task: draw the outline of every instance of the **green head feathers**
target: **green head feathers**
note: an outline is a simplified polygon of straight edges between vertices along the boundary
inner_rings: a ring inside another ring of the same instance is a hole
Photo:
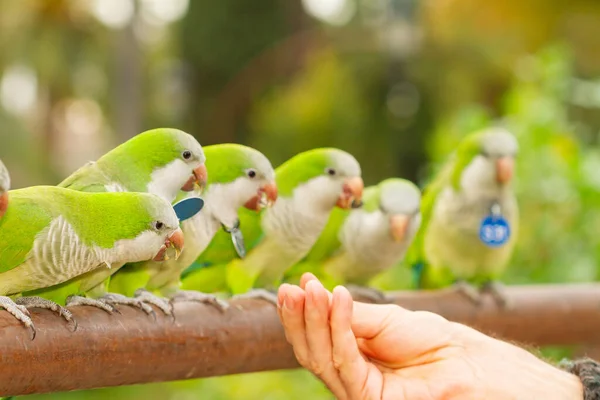
[[[237,144],[219,144],[204,147],[204,151],[207,158],[206,164],[208,172],[208,184],[217,183],[226,183],[234,181],[239,178],[245,176],[250,176],[258,180],[273,181],[275,177],[273,168],[269,160],[260,152],[250,147]]]
[[[463,171],[473,160],[477,156],[481,155],[487,157],[515,156],[518,150],[518,144],[516,138],[509,132],[501,128],[494,127],[473,133],[467,136],[459,143],[454,156],[454,164],[451,173],[451,184],[457,190],[460,186],[460,182]]]
[[[107,164],[111,166],[117,165],[124,171],[132,170],[150,176],[154,170],[173,162],[178,162],[192,166],[204,164],[206,160],[202,147],[193,136],[180,130],[167,128],[160,128],[143,132],[117,147],[100,158],[97,163],[101,166]]]
[[[359,163],[351,154],[336,148],[319,148],[300,153],[285,162],[276,169],[276,181],[281,195],[290,197],[296,187],[314,178],[321,176],[326,176],[344,178],[361,177],[361,169]]]

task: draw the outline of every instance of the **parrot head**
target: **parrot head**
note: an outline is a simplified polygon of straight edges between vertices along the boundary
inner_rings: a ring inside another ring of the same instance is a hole
[[[493,188],[510,186],[514,174],[515,160],[518,150],[518,143],[515,137],[505,129],[493,127],[469,136],[458,146],[457,154],[460,164],[464,164],[464,171],[458,177],[459,169],[454,177],[456,181],[460,180],[463,187]]]
[[[135,179],[143,179],[146,191],[157,195],[170,202],[174,200],[180,190],[189,191],[206,186],[208,177],[205,164],[206,158],[202,147],[192,135],[177,129],[161,128],[143,132],[122,144],[98,160],[98,165],[105,165],[118,166],[119,171],[114,173],[124,181]]]
[[[8,171],[1,160],[0,162],[0,218],[6,213],[8,206],[9,196],[8,192],[10,189],[10,177]]]
[[[156,261],[167,261],[170,257],[167,250],[174,249],[176,260],[184,248],[184,235],[179,226],[179,220],[170,203],[159,197],[153,194],[139,193],[142,194],[140,207],[143,207],[147,212],[146,220],[149,221],[147,229],[135,239],[132,243],[145,250],[144,258]]]
[[[407,240],[412,240],[420,226],[421,220],[420,208],[421,198],[421,193],[418,187],[411,182],[403,179],[395,178],[391,178],[381,182],[378,186],[379,194],[378,209],[388,218],[390,235],[394,241],[401,243]]]
[[[361,175],[361,168],[357,160],[350,154],[337,148],[319,148],[297,154],[276,169],[276,177],[278,186],[283,195],[290,196],[294,192],[299,190],[305,192],[307,196],[313,197],[326,208],[332,208],[336,206],[343,209],[348,209],[352,207],[359,207],[362,203],[362,197],[364,185]]]
[[[211,191],[222,190],[224,204],[233,206],[236,211],[241,206],[254,211],[259,211],[263,208],[269,206],[277,200],[278,192],[275,180],[275,173],[269,160],[260,152],[252,148],[237,144],[219,144],[205,147],[205,152],[207,156],[207,167],[210,171],[210,176],[208,184]]]

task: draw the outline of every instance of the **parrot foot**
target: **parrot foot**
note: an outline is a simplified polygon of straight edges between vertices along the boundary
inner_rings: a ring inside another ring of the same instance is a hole
[[[28,308],[38,308],[47,309],[53,311],[66,320],[68,324],[72,326],[72,330],[73,332],[77,330],[77,321],[73,317],[72,313],[67,309],[52,301],[36,296],[32,296],[30,297],[21,297],[16,299],[15,302],[18,305]]]
[[[359,302],[361,298],[374,303],[387,303],[387,298],[386,294],[374,288],[360,286],[354,285],[347,285],[347,288],[351,294],[353,298],[356,297]]]
[[[229,307],[229,303],[223,300],[219,299],[215,296],[211,294],[208,294],[197,291],[187,290],[179,290],[172,296],[171,301],[172,303],[186,301],[201,302],[199,303],[207,304],[213,306],[222,312],[226,311]]]
[[[231,300],[248,299],[259,299],[264,300],[276,306],[278,305],[278,299],[277,294],[266,289],[252,289],[246,293],[238,295],[233,296]]]
[[[31,340],[34,340],[36,335],[36,330],[32,321],[30,317],[30,313],[25,306],[17,304],[10,297],[4,296],[0,296],[0,307],[4,309],[12,315],[30,330],[30,335]]]
[[[500,308],[509,310],[513,308],[512,304],[506,296],[505,293],[504,286],[500,282],[494,281],[488,281],[482,286],[481,291],[483,293],[487,293],[491,295],[496,303]]]
[[[139,288],[141,289],[136,290],[134,294],[135,298],[147,304],[153,305],[160,309],[165,315],[173,317],[173,308],[169,301],[165,299],[155,295],[144,288]]]
[[[482,303],[480,292],[477,289],[465,281],[459,279],[454,286],[457,292],[464,296],[475,305],[478,306]]]
[[[120,314],[119,310],[113,306],[101,300],[89,298],[81,296],[72,295],[66,298],[66,307],[77,306],[89,306],[98,308],[103,310],[110,314],[114,312]]]
[[[113,306],[118,305],[125,305],[141,309],[143,311],[148,315],[152,316],[156,321],[156,315],[154,311],[151,306],[145,303],[139,299],[134,298],[130,298],[126,296],[120,294],[114,293],[107,293],[100,299],[103,301]]]

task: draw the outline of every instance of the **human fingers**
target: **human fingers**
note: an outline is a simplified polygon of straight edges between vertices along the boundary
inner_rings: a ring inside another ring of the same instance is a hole
[[[306,272],[301,276],[300,285],[301,288],[304,289],[306,288],[307,283],[313,280],[317,280],[318,282],[318,278],[313,274],[309,272]]]
[[[383,387],[383,378],[380,372],[370,366],[360,352],[356,339],[351,327],[354,303],[350,294],[346,288],[338,286],[334,289],[331,310],[331,335],[333,346],[333,363],[350,399],[367,398],[380,398]]]
[[[292,346],[296,357],[301,365],[306,366],[302,363],[308,359],[309,350],[306,339],[306,332],[304,320],[305,292],[297,286],[286,284],[280,286],[278,293],[278,299],[280,302],[278,306],[278,310],[281,321],[284,328],[286,339]]]
[[[330,310],[330,302],[328,293],[318,280],[310,280],[305,287],[306,295],[304,316],[305,318],[306,338],[309,350],[309,359],[304,361],[304,365],[317,376],[322,379],[338,399],[346,397],[346,393],[337,371],[334,366],[332,356],[332,348],[331,331],[329,318]]]

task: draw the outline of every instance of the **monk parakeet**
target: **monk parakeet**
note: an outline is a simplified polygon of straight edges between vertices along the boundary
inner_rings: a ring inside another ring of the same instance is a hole
[[[69,321],[73,321],[70,312],[47,298],[35,297],[21,297],[14,301],[8,297],[20,294],[41,294],[40,289],[55,285],[60,285],[73,278],[100,269],[111,269],[113,265],[154,258],[158,260],[164,258],[168,247],[175,247],[176,251],[183,250],[183,237],[176,214],[169,203],[157,196],[145,193],[85,193],[57,187],[38,186],[9,192],[11,204],[0,223],[0,242],[2,246],[0,253],[0,305],[35,332],[32,322],[25,307],[47,308],[57,312]],[[64,304],[65,295],[62,299],[54,298]],[[60,288],[52,293],[58,296]]]
[[[383,296],[376,290],[364,287],[372,278],[400,262],[420,227],[421,219],[420,210],[421,192],[412,182],[397,178],[389,178],[376,185],[366,188],[363,197],[364,206],[360,209],[348,210],[337,209],[333,211],[326,227],[313,248],[303,261],[293,268],[297,277],[303,272],[310,271],[322,276],[324,282],[333,289],[334,285],[346,285],[356,294],[377,300]]]
[[[181,224],[185,237],[186,248],[179,259],[173,259],[163,262],[150,261],[127,265],[111,278],[110,291],[128,296],[134,295],[137,289],[142,288],[168,296],[175,295],[174,300],[184,299],[205,302],[225,308],[226,304],[218,301],[215,296],[209,295],[196,291],[178,291],[181,273],[195,261],[206,248],[220,229],[230,232],[239,227],[238,210],[242,207],[257,212],[263,207],[263,196],[267,203],[277,200],[277,187],[275,183],[275,173],[269,160],[260,152],[249,147],[236,144],[219,144],[203,148],[207,157],[206,162],[209,178],[203,197],[206,205],[199,213]],[[229,238],[229,246],[233,248],[232,238]]]
[[[198,185],[203,186],[207,178],[205,163],[206,159],[203,149],[194,137],[180,130],[161,128],[147,131],[137,135],[109,152],[96,161],[88,163],[63,181],[58,186],[85,192],[148,192],[159,196],[169,202],[173,201],[180,190],[191,191]],[[116,304],[130,305],[140,308],[149,314],[153,314],[152,308],[143,302],[155,304],[164,308],[165,300],[144,292],[143,301],[139,298],[130,298],[117,294],[106,294],[110,276],[116,272],[123,265],[114,263],[111,269],[97,269],[85,275],[77,277],[57,288],[48,288],[39,294],[46,298],[51,298],[69,292],[73,296],[67,300],[67,305],[88,305],[101,308],[108,312],[112,312]]]
[[[9,200],[8,193],[10,189],[10,177],[8,171],[0,159],[0,219],[5,214],[7,209]]]
[[[362,200],[363,184],[360,165],[352,155],[339,149],[329,148],[319,148],[296,155],[276,169],[276,180],[280,195],[273,206],[264,210],[260,217],[255,217],[254,224],[260,224],[264,235],[258,244],[242,259],[236,259],[227,266],[227,284],[233,294],[243,294],[254,288],[273,289],[283,277],[284,273],[306,255],[317,240],[328,220],[330,214],[334,207],[347,208],[360,204]],[[275,300],[271,293],[265,290],[254,290],[243,297],[258,297],[271,301]]]
[[[425,192],[422,205],[423,225],[407,258],[417,274],[420,288],[440,287],[455,279],[458,289],[476,303],[480,302],[480,293],[468,283],[483,284],[482,291],[491,293],[499,305],[507,305],[496,280],[504,270],[510,258],[517,238],[518,220],[518,206],[511,184],[518,145],[516,138],[506,130],[499,128],[491,128],[469,135],[459,144],[455,153]]]

